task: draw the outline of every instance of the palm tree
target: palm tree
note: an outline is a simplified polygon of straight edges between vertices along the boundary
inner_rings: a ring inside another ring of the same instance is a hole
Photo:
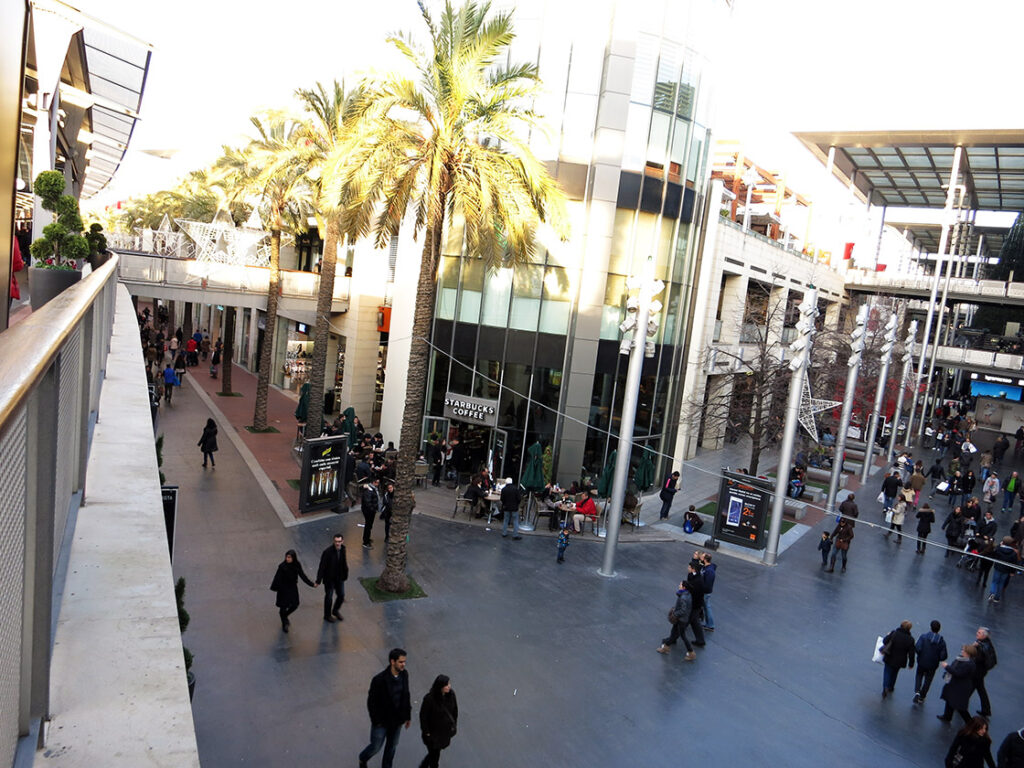
[[[325,166],[328,160],[341,144],[355,102],[356,92],[346,95],[344,85],[334,81],[329,91],[318,81],[313,89],[298,89],[295,94],[306,109],[293,142],[294,156],[281,158],[283,162],[293,163],[306,170],[314,199],[314,206],[320,231],[324,233],[324,240],[317,299],[313,354],[311,362],[310,386],[305,434],[306,439],[318,437],[321,431],[329,326],[335,281],[337,250],[341,237],[337,208],[323,196]]]
[[[378,584],[387,591],[400,592],[408,588],[406,539],[413,506],[413,467],[420,441],[429,358],[428,340],[434,312],[437,270],[444,225],[459,216],[464,222],[468,252],[493,268],[527,260],[534,250],[534,232],[540,222],[549,221],[561,230],[563,197],[552,178],[526,145],[527,132],[538,123],[528,104],[540,86],[534,65],[499,66],[514,38],[510,14],[498,14],[488,20],[489,3],[468,2],[456,11],[447,1],[437,26],[421,2],[419,6],[429,34],[429,46],[420,51],[409,38],[396,37],[389,40],[416,67],[416,82],[397,74],[368,85],[355,110],[360,120],[336,154],[330,182],[343,207],[343,230],[351,236],[373,235],[378,249],[387,246],[410,210],[424,238],[413,323],[405,408],[401,430],[394,511],[385,567]]]
[[[252,429],[256,432],[268,432],[267,409],[273,344],[275,335],[279,297],[280,270],[279,266],[281,241],[284,232],[298,232],[305,228],[305,222],[310,210],[310,190],[304,169],[291,164],[279,162],[281,156],[290,152],[299,124],[280,114],[270,113],[250,118],[257,135],[242,149],[228,149],[217,165],[222,174],[233,181],[235,197],[251,196],[257,199],[263,210],[265,221],[270,230],[271,256],[264,340],[261,348]]]

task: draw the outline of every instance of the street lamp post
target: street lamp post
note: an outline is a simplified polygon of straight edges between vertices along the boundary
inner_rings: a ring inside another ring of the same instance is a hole
[[[918,321],[914,320],[911,324],[904,345],[903,366],[900,379],[900,384],[893,424],[893,428],[887,451],[887,463],[892,461],[896,445],[898,428],[905,396],[906,384],[913,360],[918,325]],[[905,440],[905,445],[909,438],[910,423],[908,420],[908,427]]]
[[[665,284],[653,278],[653,259],[648,258],[643,277],[639,282],[639,293],[637,298],[630,298],[627,302],[627,318],[619,327],[625,335],[632,331],[633,336],[624,338],[620,346],[620,353],[629,355],[619,432],[619,440],[606,528],[605,551],[599,575],[613,578],[617,543],[630,463],[639,388],[644,356],[653,357],[654,343],[646,341],[648,336],[653,336],[657,330],[657,321],[650,319],[660,311],[662,305],[652,298],[663,290]],[[627,287],[636,287],[633,280],[627,282]]]
[[[866,483],[873,459],[875,439],[878,431],[878,422],[886,387],[892,352],[896,342],[898,321],[896,315],[894,314],[889,317],[885,327],[885,337],[881,349],[881,366],[877,386],[875,400],[866,441],[865,456],[861,474],[861,484]]]
[[[753,187],[760,179],[760,174],[750,167],[744,174],[741,179],[746,187],[746,198],[744,210],[743,229],[749,231],[750,227],[751,209]]]
[[[851,418],[860,365],[865,345],[865,329],[868,313],[868,304],[862,304],[858,312],[855,327],[851,335],[851,354],[848,360],[848,371],[842,411],[834,448],[833,463],[825,509],[826,514],[832,514],[834,510],[843,463],[848,430]]]
[[[804,390],[804,382],[810,358],[815,319],[818,315],[817,302],[817,288],[809,287],[799,307],[800,319],[796,326],[799,335],[789,348],[795,354],[788,365],[792,372],[788,397],[786,417],[779,455],[776,484],[770,525],[766,548],[762,560],[765,565],[776,565],[779,541],[788,483],[788,469],[792,459],[793,449],[800,413],[800,406]]]

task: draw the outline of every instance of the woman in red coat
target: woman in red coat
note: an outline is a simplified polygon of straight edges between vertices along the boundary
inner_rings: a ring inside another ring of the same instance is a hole
[[[20,251],[18,241],[14,238],[13,243],[10,292],[9,301],[9,309],[14,299],[21,299],[18,283],[16,277],[16,273],[20,272],[24,267],[24,263]]]

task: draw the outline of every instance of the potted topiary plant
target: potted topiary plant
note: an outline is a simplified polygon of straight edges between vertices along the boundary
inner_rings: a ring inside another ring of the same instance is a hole
[[[108,260],[110,255],[107,249],[107,242],[105,237],[102,233],[102,226],[98,223],[94,223],[89,226],[89,231],[85,233],[84,237],[88,243],[89,251],[88,260],[93,270],[97,269]]]
[[[56,220],[43,228],[43,236],[32,243],[29,250],[34,262],[29,271],[29,279],[32,309],[36,310],[81,279],[81,263],[89,252],[89,243],[82,234],[83,224],[79,211],[78,201],[73,196],[64,194],[65,182],[63,174],[57,171],[44,171],[35,179],[34,192],[40,197],[43,208],[56,214]]]

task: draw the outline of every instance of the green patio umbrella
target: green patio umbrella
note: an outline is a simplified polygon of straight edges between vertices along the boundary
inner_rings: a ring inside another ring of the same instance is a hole
[[[601,498],[608,498],[611,496],[614,479],[614,474],[617,455],[617,450],[611,452],[600,476],[597,488],[598,494]]]
[[[348,433],[348,443],[350,448],[355,446],[357,438],[355,426],[355,421],[356,415],[353,407],[348,407],[343,412],[344,418],[341,427],[341,433]]]
[[[543,466],[543,447],[538,440],[527,449],[528,458],[520,482],[521,486],[527,491],[534,492],[542,490],[545,485]]]
[[[650,447],[645,447],[638,465],[635,471],[634,480],[638,488],[642,493],[649,489],[654,483],[654,475],[655,469],[651,454]]]
[[[295,412],[295,417],[298,422],[305,423],[308,415],[310,384],[311,383],[307,382],[302,385],[300,392],[300,397]]]

